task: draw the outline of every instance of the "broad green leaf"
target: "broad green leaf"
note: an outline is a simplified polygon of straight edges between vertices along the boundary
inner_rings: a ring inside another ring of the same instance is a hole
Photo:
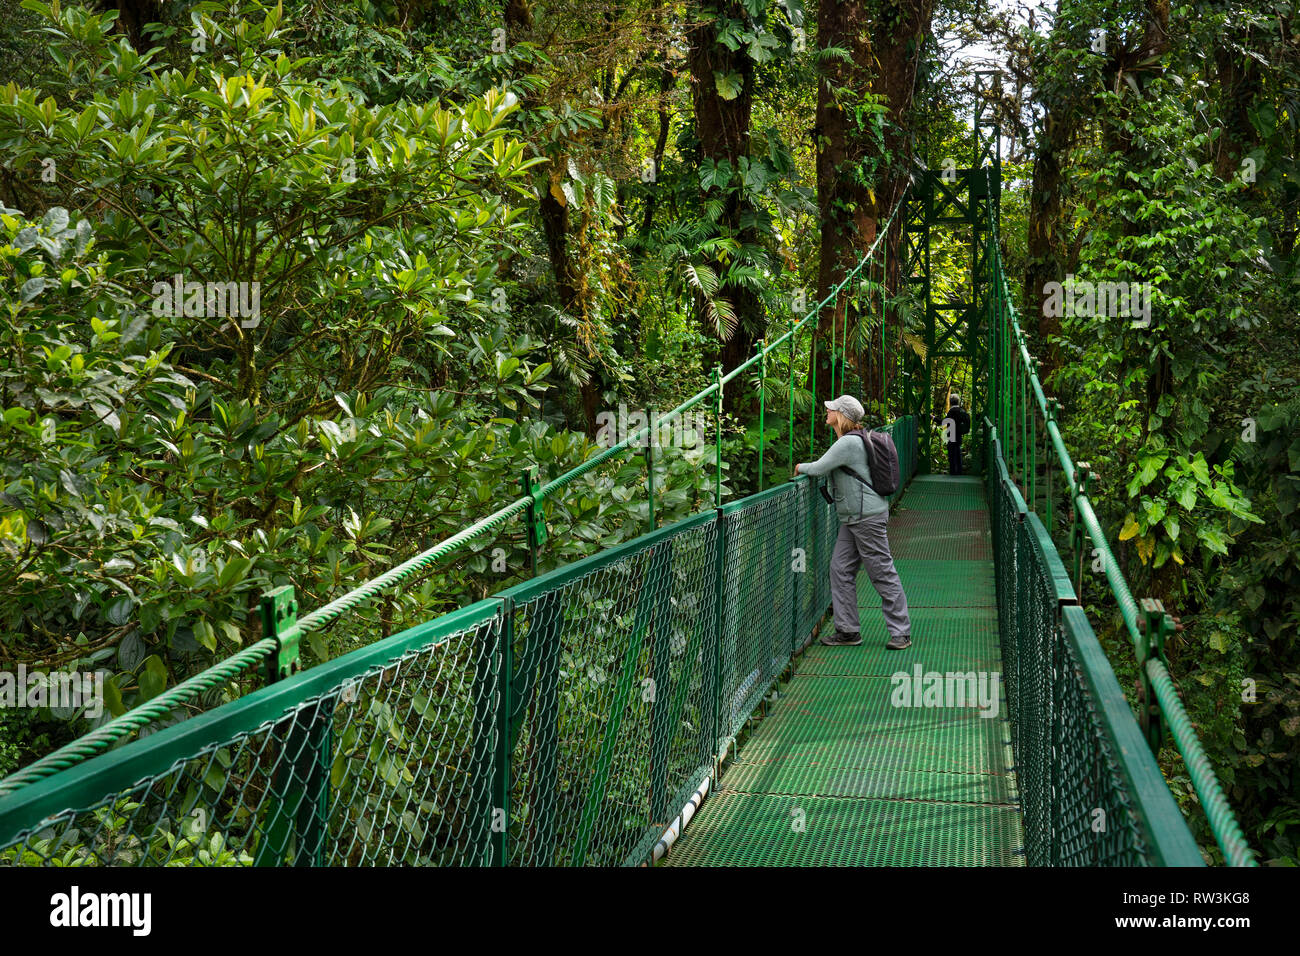
[[[732,100],[738,97],[743,89],[743,78],[737,73],[724,73],[714,70],[715,85],[718,95],[724,100]]]
[[[215,651],[217,644],[214,630],[209,622],[204,618],[197,618],[193,624],[193,632],[196,640],[204,647],[211,651]]]
[[[144,661],[144,670],[139,676],[139,683],[142,699],[146,701],[155,697],[165,689],[167,681],[167,669],[162,660],[156,655],[151,655]]]
[[[130,596],[120,595],[112,600],[105,608],[105,616],[109,623],[115,626],[120,626],[124,624],[131,618],[134,602]]]
[[[1214,528],[1202,527],[1197,529],[1197,537],[1214,553],[1227,555],[1229,539],[1223,532]]]

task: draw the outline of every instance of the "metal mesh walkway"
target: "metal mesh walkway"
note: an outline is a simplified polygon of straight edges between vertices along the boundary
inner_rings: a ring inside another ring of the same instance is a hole
[[[665,861],[665,865],[1024,865],[1023,839],[1001,670],[988,512],[980,478],[916,477],[890,520],[891,547],[909,603],[913,632],[912,648],[890,652],[879,600],[865,573],[858,578],[864,644],[841,649],[813,644],[798,661],[798,672],[757,728]],[[985,677],[986,702],[996,695],[996,716],[982,717],[978,700],[960,700]]]

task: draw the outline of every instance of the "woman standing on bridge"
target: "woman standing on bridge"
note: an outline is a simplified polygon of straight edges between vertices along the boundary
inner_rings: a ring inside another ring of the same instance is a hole
[[[859,428],[865,409],[853,396],[843,395],[824,404],[827,410],[826,424],[833,428],[838,439],[817,462],[796,464],[794,473],[815,476],[830,474],[830,483],[840,525],[830,564],[830,574],[835,634],[822,636],[821,643],[830,646],[848,646],[861,644],[860,623],[856,584],[857,572],[863,564],[873,585],[880,595],[889,637],[887,649],[904,649],[911,645],[909,617],[906,598],[889,549],[887,534],[889,502],[848,472],[848,467],[864,477],[868,483],[872,480],[864,442],[859,436],[846,433]]]

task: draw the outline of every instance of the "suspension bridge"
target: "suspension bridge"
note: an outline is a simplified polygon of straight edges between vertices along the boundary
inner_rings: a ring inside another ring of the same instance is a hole
[[[836,516],[807,475],[765,487],[746,498],[722,500],[722,395],[775,356],[789,354],[788,457],[793,463],[795,347],[815,348],[816,317],[842,297],[879,289],[880,239],[820,305],[660,421],[706,411],[714,424],[716,478],[713,508],[658,526],[653,442],[644,450],[650,506],[645,534],[544,574],[535,573],[548,510],[578,478],[640,448],[646,428],[545,484],[531,477],[522,496],[462,532],[304,616],[289,585],[263,596],[261,638],[243,650],[0,782],[0,864],[19,865],[930,865],[1200,865],[1205,861],[1153,755],[1164,742],[1177,747],[1225,864],[1256,865],[1175,689],[1163,650],[1174,623],[1158,602],[1133,597],[1089,502],[1091,473],[1066,448],[1011,301],[998,246],[998,137],[977,117],[975,162],[966,169],[922,173],[880,232],[904,230],[902,276],[916,284],[925,307],[925,353],[894,356],[908,384],[902,416],[890,424],[905,481],[891,500],[890,542],[912,612],[913,646],[889,652],[874,590],[862,576],[863,646],[826,648],[815,643],[830,605],[827,569]],[[307,670],[300,667],[300,642],[512,522],[522,524],[534,559],[531,579]],[[962,355],[973,369],[971,452],[980,475],[957,478],[928,474],[934,360]],[[1142,704],[1134,715],[1080,602],[1085,555],[1099,554],[1138,667]],[[957,305],[930,301],[930,230],[955,223],[971,229],[969,300]],[[238,680],[262,684],[235,700],[204,709],[209,692]],[[1069,505],[1069,555],[1059,554],[1050,529],[1065,524],[1062,502]],[[831,342],[843,387],[848,342]]]

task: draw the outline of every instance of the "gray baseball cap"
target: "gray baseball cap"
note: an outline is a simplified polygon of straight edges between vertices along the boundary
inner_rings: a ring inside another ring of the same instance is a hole
[[[846,394],[824,403],[826,409],[836,411],[855,423],[861,421],[865,413],[864,408],[856,398]]]

